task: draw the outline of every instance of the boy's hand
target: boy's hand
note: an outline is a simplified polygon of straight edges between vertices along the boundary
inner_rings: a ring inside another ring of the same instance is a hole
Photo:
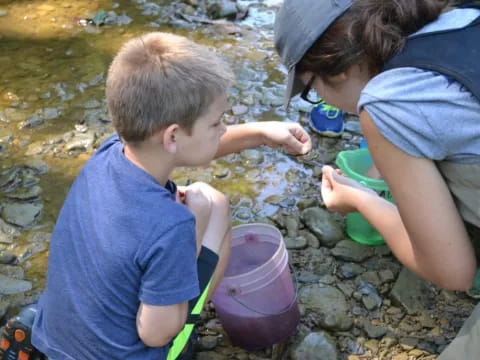
[[[212,207],[220,202],[224,201],[224,196],[218,191],[206,183],[197,182],[185,187],[178,187],[177,199],[181,202],[194,214],[196,221],[196,232],[198,236],[202,237],[206,230],[212,215]]]
[[[357,211],[357,202],[362,200],[367,193],[370,196],[379,196],[376,192],[362,185],[356,181],[343,176],[339,170],[335,170],[330,166],[324,166],[322,169],[322,178],[321,191],[323,200],[328,209],[344,215],[348,213]]]
[[[274,121],[267,122],[261,122],[255,123],[259,128],[264,140],[265,144],[271,147],[282,147],[289,153],[293,155],[302,155],[308,153],[311,149],[312,146],[310,137],[304,129],[297,123]]]

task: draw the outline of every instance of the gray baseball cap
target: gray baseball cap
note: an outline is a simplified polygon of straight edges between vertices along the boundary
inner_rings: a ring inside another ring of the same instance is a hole
[[[302,91],[304,85],[300,79],[296,76],[295,71],[296,64],[300,61],[306,52],[334,21],[352,5],[352,0],[285,0],[276,15],[274,27],[274,38],[275,46],[280,56],[283,63],[287,68],[288,72],[287,86],[284,105],[287,110],[291,98]]]

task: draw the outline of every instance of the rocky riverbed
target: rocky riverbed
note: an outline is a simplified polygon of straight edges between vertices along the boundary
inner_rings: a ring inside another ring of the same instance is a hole
[[[40,2],[3,1],[0,5],[0,65],[3,69],[0,81],[0,315],[5,319],[24,305],[36,301],[44,286],[50,234],[68,188],[81,167],[102,141],[113,132],[107,113],[104,97],[106,71],[114,53],[126,39],[151,31],[169,31],[184,35],[214,48],[224,55],[234,70],[237,82],[230,92],[231,109],[225,121],[229,124],[268,120],[297,121],[306,126],[310,105],[296,98],[287,114],[282,108],[285,72],[273,48],[273,18],[281,0],[209,0],[161,1],[133,0],[124,2],[47,0]],[[340,139],[321,138],[313,133],[314,149],[307,157],[291,157],[280,151],[264,148],[252,149],[216,160],[207,169],[179,169],[173,178],[181,185],[200,180],[209,182],[229,196],[234,224],[261,222],[273,224],[282,231],[298,286],[298,301],[301,313],[301,323],[296,334],[285,342],[260,351],[250,352],[232,346],[216,315],[212,303],[202,316],[196,359],[293,359],[297,360],[372,359],[415,360],[434,359],[452,339],[477,302],[463,294],[441,290],[419,279],[400,265],[385,246],[366,247],[349,240],[345,232],[344,218],[324,210],[319,190],[321,169],[324,164],[333,164],[339,150],[358,148],[362,136],[357,117],[347,115],[345,132]]]

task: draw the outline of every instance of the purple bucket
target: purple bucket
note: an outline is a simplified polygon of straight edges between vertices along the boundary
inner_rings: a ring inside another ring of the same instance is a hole
[[[212,298],[218,316],[232,344],[248,350],[256,350],[268,347],[285,339],[293,334],[300,321],[300,315],[297,303],[297,290],[294,285],[288,264],[288,255],[281,232],[273,226],[265,224],[247,224],[234,227],[232,231],[232,250],[224,278],[214,294]]]

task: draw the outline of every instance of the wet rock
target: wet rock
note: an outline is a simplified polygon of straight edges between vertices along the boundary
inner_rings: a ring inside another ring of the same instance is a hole
[[[357,355],[361,355],[365,353],[364,347],[365,340],[364,338],[350,339],[347,338],[343,343],[343,348],[347,350],[348,354],[350,354],[350,355],[347,360],[360,360],[360,359]]]
[[[348,305],[342,292],[332,286],[319,284],[305,285],[300,291],[299,296],[300,303],[308,310],[315,312],[321,317],[325,318],[328,315],[334,315],[340,320],[342,316],[347,315],[348,309]],[[332,324],[331,327],[340,326],[340,324]]]
[[[299,227],[299,221],[293,216],[285,216],[284,225],[287,231],[287,234],[288,236],[293,238],[297,236]]]
[[[92,148],[93,145],[95,140],[95,133],[91,132],[90,133],[80,134],[76,135],[72,140],[68,141],[65,145],[65,150],[68,151],[78,151],[82,152],[87,151]]]
[[[4,112],[2,111],[0,111],[0,122],[8,123],[9,121],[6,116]]]
[[[353,283],[351,282],[346,281],[342,281],[337,284],[337,286],[347,297],[351,297],[354,291],[355,291],[355,287]]]
[[[308,246],[312,248],[319,248],[320,246],[320,242],[316,236],[307,231],[301,230],[298,235],[304,237],[307,241]]]
[[[313,332],[305,337],[301,343],[293,350],[291,356],[293,360],[338,360],[339,356],[334,339],[324,332]]]
[[[390,269],[387,269],[380,271],[378,274],[382,283],[389,282],[395,280],[395,276],[393,272]]]
[[[0,265],[0,274],[1,274],[9,278],[17,280],[23,280],[25,275],[22,267],[18,266],[4,265]]]
[[[39,155],[46,151],[46,150],[41,141],[37,141],[28,145],[25,155],[28,156]]]
[[[379,341],[374,339],[370,339],[366,341],[365,341],[364,345],[365,349],[366,349],[370,351],[374,354],[375,354],[378,352],[379,348]]]
[[[142,10],[143,8],[142,14],[148,16],[156,16],[160,14],[162,9],[163,8],[159,5],[151,2],[149,2],[142,5]]]
[[[249,94],[241,98],[241,102],[246,105],[248,106],[252,106],[255,105],[255,95],[251,94]]]
[[[206,0],[206,6],[207,14],[210,18],[215,19],[226,18],[233,19],[236,17],[238,10],[235,2],[228,0]]]
[[[380,347],[384,348],[388,348],[387,349],[397,344],[398,344],[398,340],[396,338],[388,336],[386,336],[380,340]]]
[[[34,233],[30,233],[27,238],[27,241],[31,243],[45,243],[50,242],[51,237],[51,233],[45,232],[32,232]]]
[[[218,344],[218,340],[217,336],[204,336],[200,338],[199,344],[201,349],[204,350],[210,350],[214,349],[217,345]]]
[[[246,222],[250,220],[253,216],[253,214],[251,210],[249,208],[245,207],[239,207],[234,210],[233,217],[239,220],[239,221]]]
[[[397,304],[399,304],[404,307],[407,313],[411,315],[429,308],[433,302],[434,294],[429,284],[407,269],[403,268],[392,290],[391,295],[393,301]]]
[[[104,73],[100,73],[91,79],[88,83],[91,86],[95,86],[105,82],[104,75]]]
[[[365,260],[373,255],[373,249],[370,247],[364,246],[351,240],[346,239],[339,242],[332,250],[332,255],[335,257],[345,261],[360,262]]]
[[[100,102],[94,99],[93,99],[86,102],[83,107],[86,109],[92,109],[101,107],[103,105]]]
[[[88,126],[84,124],[75,124],[75,130],[79,133],[86,133],[88,130]]]
[[[30,160],[25,163],[25,167],[26,167],[35,171],[38,175],[44,174],[48,172],[49,168],[48,164],[44,161],[37,159],[32,159],[34,160]]]
[[[371,284],[375,287],[379,287],[382,283],[382,282],[377,272],[373,271],[366,271],[357,278],[357,283],[361,285],[361,281],[364,281]]]
[[[320,276],[308,271],[303,270],[296,274],[296,276],[298,281],[304,283],[316,283],[319,281],[320,277]]]
[[[288,249],[303,249],[307,247],[307,239],[301,236],[299,236],[294,238],[288,237],[286,237],[284,238],[286,247]]]
[[[371,324],[370,321],[366,320],[363,324],[363,327],[369,337],[375,339],[379,338],[383,336],[387,333],[388,329],[382,326],[379,326]]]
[[[18,258],[20,263],[24,262],[31,257],[36,254],[46,250],[47,248],[47,244],[43,242],[33,242],[35,243],[30,243],[24,251],[20,254]]]
[[[283,105],[283,97],[277,95],[270,91],[265,91],[260,99],[260,103],[263,105],[270,106],[279,106]],[[262,53],[263,57],[266,54]]]
[[[6,197],[10,199],[19,200],[30,200],[38,198],[42,191],[42,189],[38,186],[31,186],[33,187],[22,188],[10,193],[5,194]]]
[[[62,101],[66,101],[70,100],[74,98],[74,94],[72,93],[68,93],[66,89],[69,87],[64,83],[58,83],[53,86],[53,87],[55,91]]]
[[[32,283],[28,281],[22,280],[13,279],[6,276],[0,273],[0,294],[7,295],[15,294],[31,290],[32,288]]]
[[[224,179],[229,177],[231,173],[229,169],[227,168],[221,167],[219,168],[215,168],[213,172],[212,171],[212,176],[219,179]]]
[[[232,111],[233,115],[237,116],[245,114],[248,112],[248,106],[242,105],[243,104],[239,104],[232,106]]]
[[[117,15],[116,20],[116,24],[119,26],[131,24],[130,23],[134,20],[128,16],[124,11],[121,15]]]
[[[316,207],[314,208],[308,208],[303,211],[301,215],[303,221],[307,227],[319,240],[321,244],[328,247],[332,247],[343,238],[343,234],[342,229],[329,212],[321,208]]]
[[[340,266],[339,271],[339,275],[344,279],[348,279],[356,277],[358,275],[362,274],[365,270],[362,266],[355,263],[345,263]]]
[[[404,337],[399,339],[399,343],[404,350],[410,350],[417,346],[419,339],[411,337]]]
[[[297,205],[300,210],[303,210],[307,208],[313,207],[316,205],[318,205],[318,199],[317,199],[313,197],[309,197],[307,198],[303,198],[298,201]]]
[[[45,108],[43,112],[43,115],[44,119],[49,120],[54,119],[60,116],[60,110],[56,108]]]
[[[285,197],[286,196],[276,195],[278,194],[275,194],[268,196],[264,201],[269,204],[276,205],[278,205]]]
[[[377,308],[377,299],[370,295],[367,295],[362,297],[362,302],[366,309],[370,311],[371,311]]]
[[[365,307],[370,311],[375,309],[381,307],[383,299],[379,295],[375,287],[371,283],[361,280],[358,287],[357,291],[362,295],[362,301]]]
[[[426,352],[432,354],[430,353],[435,353],[437,352],[436,347],[436,345],[429,342],[421,342],[417,345],[418,349],[426,351]]]
[[[24,300],[25,296],[23,292],[22,292],[10,295],[5,295],[1,297],[0,304],[0,317],[4,317],[8,310],[12,308],[17,307],[17,308],[24,305],[25,304]]]
[[[348,315],[344,314],[328,314],[324,317],[319,318],[319,323],[321,327],[328,330],[339,331],[346,331],[350,329],[353,325],[353,320]]]
[[[391,251],[389,247],[385,245],[381,246],[376,246],[375,249],[375,255],[378,256],[384,256],[391,255]]]
[[[26,227],[32,224],[40,213],[43,207],[42,204],[18,203],[9,203],[4,205],[4,207],[2,210],[2,217],[9,223],[22,227]]]
[[[25,121],[28,115],[28,112],[19,110],[14,108],[6,108],[3,113],[5,118],[4,122],[18,122]]]
[[[427,314],[420,314],[418,318],[418,322],[425,328],[433,328],[437,325],[435,321],[432,317]]]
[[[30,116],[29,116],[26,120],[19,123],[18,128],[21,129],[29,128],[33,128],[42,124],[43,124],[45,119],[39,115],[38,114],[34,114]]]
[[[246,165],[256,165],[260,164],[264,161],[264,157],[261,151],[254,149],[248,149],[243,151],[242,152],[242,156],[246,161]]]
[[[0,264],[5,265],[16,264],[18,261],[17,256],[14,254],[7,253],[0,255]]]
[[[16,237],[20,235],[20,233],[17,228],[7,223],[1,219],[0,220],[0,243],[4,243],[9,244],[13,242],[14,237]]]
[[[337,281],[337,278],[334,276],[330,274],[325,274],[319,279],[319,283],[322,284],[332,285],[333,284]]]
[[[290,208],[296,205],[296,199],[293,197],[283,197],[281,201],[280,201],[278,205],[283,208]]]
[[[30,187],[36,184],[40,181],[38,177],[33,174],[32,172],[27,170],[28,171],[21,171],[20,176],[21,182],[23,187]]]
[[[50,99],[52,95],[51,96],[51,92],[47,92],[42,94],[39,96],[41,99]]]
[[[4,188],[15,182],[16,179],[18,174],[19,169],[17,168],[12,168],[14,169],[10,169],[3,171],[0,175],[0,188]]]

